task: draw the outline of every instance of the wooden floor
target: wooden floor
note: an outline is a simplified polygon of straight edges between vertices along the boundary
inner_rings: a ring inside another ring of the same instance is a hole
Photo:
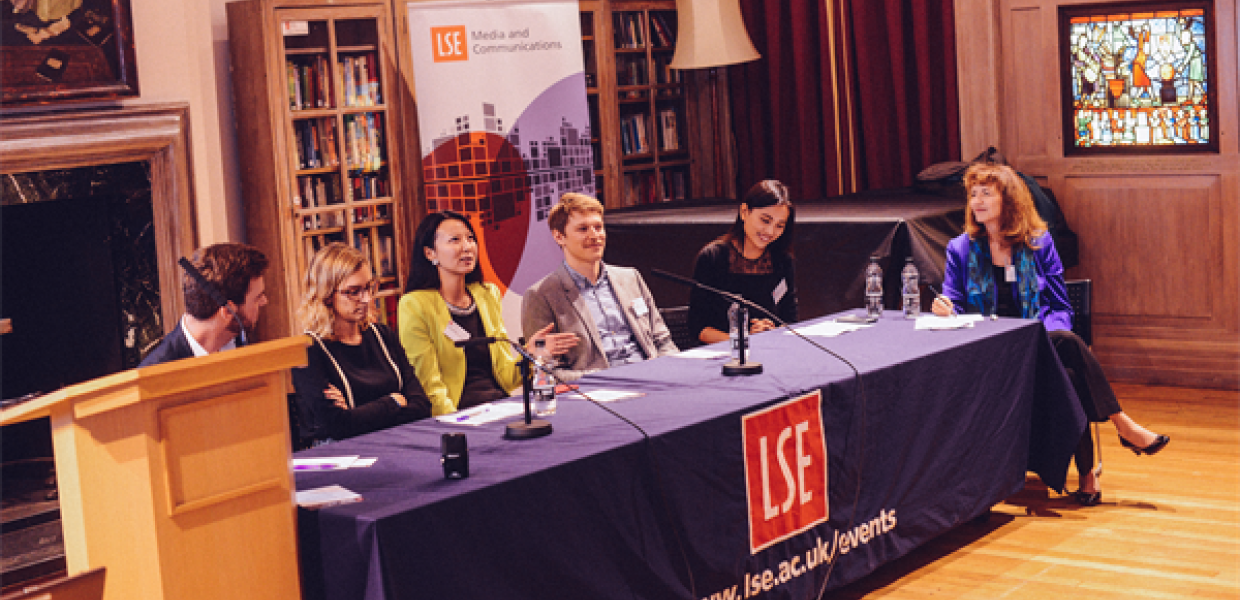
[[[1102,424],[1103,504],[1085,509],[1045,487],[1031,474],[1023,492],[994,508],[988,523],[962,526],[847,587],[826,595],[832,599],[943,599],[1166,600],[1240,600],[1240,392],[1129,385],[1114,386],[1125,411],[1139,423],[1172,437],[1172,443],[1156,456],[1136,456],[1120,447],[1113,425]],[[1069,474],[1069,489],[1076,489],[1076,472]]]

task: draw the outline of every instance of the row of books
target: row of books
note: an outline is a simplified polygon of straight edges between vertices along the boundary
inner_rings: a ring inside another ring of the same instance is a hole
[[[665,108],[658,111],[658,118],[660,129],[660,149],[666,151],[674,151],[680,149],[679,129],[679,119],[676,110],[672,108]]]
[[[647,70],[647,64],[644,56],[617,56],[617,85],[624,86],[647,85],[649,80]]]
[[[647,126],[644,112],[622,117],[620,122],[621,130],[622,152],[626,155],[647,153],[651,151],[647,139]]]
[[[294,121],[294,129],[299,169],[309,169],[336,167],[340,164],[335,123],[333,117]]]
[[[354,233],[353,246],[363,253],[373,261],[377,260],[375,264],[379,276],[383,278],[395,277],[395,257],[394,239],[390,234],[379,233],[373,247],[378,251],[377,256],[371,252],[372,248],[372,230],[363,230]],[[319,236],[308,236],[303,239],[303,250],[308,265],[316,252],[326,245],[335,242],[344,242],[344,235],[340,232]]]
[[[345,219],[342,211],[333,211],[335,212],[319,213],[302,216],[302,223],[303,231],[307,232],[328,229],[335,229],[345,227]]]
[[[380,277],[394,277],[394,241],[391,235],[381,235],[374,241],[373,248],[376,252],[372,254],[372,238],[370,230],[363,230],[354,233],[354,246],[373,261]]]
[[[286,60],[286,68],[288,77],[290,109],[300,110],[332,107],[329,65],[324,56],[314,56]]]
[[[340,59],[341,70],[343,74],[342,93],[346,107],[375,106],[382,104],[382,97],[378,77],[378,66],[375,55],[371,53],[358,56],[345,56]]]
[[[654,172],[647,171],[638,173],[629,173],[624,175],[622,181],[622,198],[623,206],[631,206],[676,200],[683,200],[687,198],[686,173],[682,170],[664,170],[658,179]]]
[[[350,184],[350,200],[366,200],[389,197],[391,195],[389,182],[384,171],[380,173],[361,173],[349,176]]]
[[[349,185],[342,190],[337,174],[297,176],[297,188],[294,194],[295,206],[308,208],[327,206],[357,200],[367,200],[390,197],[391,193],[389,182],[385,172],[377,173],[361,173],[348,176]],[[359,211],[368,207],[359,207]]]
[[[649,153],[652,149],[648,139],[648,131],[645,113],[635,113],[621,118],[621,132],[622,150],[625,155]],[[656,113],[659,130],[659,149],[663,151],[680,151],[679,116],[676,110],[672,108],[663,108]]]
[[[647,36],[646,20],[642,12],[618,12],[613,14],[614,36],[615,48],[644,48],[648,39],[653,47],[674,47],[676,40],[674,31],[662,12],[650,12],[650,25],[651,35]]]
[[[382,113],[344,114],[345,140],[345,156],[347,165],[350,170],[359,169],[367,171],[377,171],[383,167],[382,135],[383,119]]]
[[[378,221],[386,221],[390,219],[389,205],[382,204],[380,205],[362,206],[354,208],[354,223],[366,223]]]
[[[291,58],[286,60],[290,109],[297,110],[332,108],[335,104],[332,97],[331,75],[328,60],[323,56],[317,56]],[[381,105],[382,101],[375,53],[356,56],[342,56],[338,61],[340,73],[337,89],[346,107],[360,107]]]
[[[662,172],[663,182],[662,188],[664,201],[673,200],[683,200],[688,199],[686,181],[686,173],[681,170],[666,170]]]
[[[346,198],[340,187],[338,175],[327,175],[297,176],[298,188],[295,192],[294,201],[296,206],[305,208],[325,206],[342,203]]]
[[[655,47],[674,47],[676,42],[676,34],[674,28],[669,26],[668,22],[665,18],[666,13],[656,12],[650,12],[650,21],[653,32],[652,41]]]

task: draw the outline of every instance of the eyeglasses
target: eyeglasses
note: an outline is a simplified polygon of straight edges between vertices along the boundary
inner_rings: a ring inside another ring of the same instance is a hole
[[[377,291],[378,287],[377,282],[372,281],[367,284],[362,286],[354,286],[337,290],[337,292],[352,301],[357,301],[361,299],[363,295],[367,295],[373,298]]]

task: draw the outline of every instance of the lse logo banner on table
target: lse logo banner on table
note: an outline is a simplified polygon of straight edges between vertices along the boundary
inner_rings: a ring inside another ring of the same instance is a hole
[[[821,415],[821,391],[808,394],[742,417],[742,437],[745,466],[751,553],[755,553],[771,545],[826,521],[829,515],[827,454]]]

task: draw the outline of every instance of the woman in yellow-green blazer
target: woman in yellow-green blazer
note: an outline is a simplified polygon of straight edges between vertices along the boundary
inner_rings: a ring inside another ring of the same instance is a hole
[[[503,321],[500,292],[494,284],[483,283],[478,258],[478,247],[473,228],[466,216],[450,211],[428,214],[420,223],[415,236],[406,293],[400,300],[398,314],[400,341],[431,403],[433,415],[441,415],[508,396],[510,391],[521,386],[517,354],[504,343],[457,348],[453,339],[484,337],[508,337]],[[548,334],[550,326],[530,336],[530,343],[542,337],[553,352],[562,352],[577,342],[573,334]]]

